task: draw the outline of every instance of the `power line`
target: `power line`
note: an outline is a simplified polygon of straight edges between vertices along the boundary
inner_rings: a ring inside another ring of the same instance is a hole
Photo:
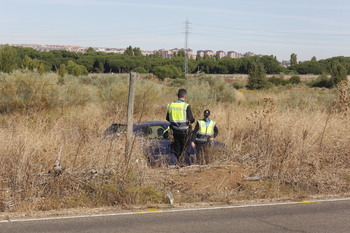
[[[189,25],[191,24],[188,19],[186,19],[185,24],[185,45],[184,52],[185,56],[184,67],[184,72],[186,76],[188,72],[188,41],[189,29]]]

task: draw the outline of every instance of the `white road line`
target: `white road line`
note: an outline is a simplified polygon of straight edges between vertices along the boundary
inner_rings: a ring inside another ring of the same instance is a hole
[[[336,199],[310,200],[305,201],[295,202],[277,202],[271,203],[251,204],[241,205],[227,206],[223,206],[199,208],[176,209],[166,210],[147,211],[137,212],[125,212],[117,213],[95,214],[88,215],[72,216],[51,217],[43,218],[38,218],[18,219],[2,220],[0,223],[22,222],[41,221],[55,220],[74,219],[84,218],[103,217],[117,216],[134,215],[145,214],[166,213],[179,212],[198,211],[209,210],[232,209],[238,208],[259,207],[274,206],[289,205],[293,205],[311,203],[333,202],[346,201],[350,201],[350,198],[340,198]]]

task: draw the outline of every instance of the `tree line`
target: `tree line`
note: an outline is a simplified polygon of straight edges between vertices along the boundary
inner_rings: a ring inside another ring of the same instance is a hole
[[[16,69],[22,69],[37,70],[40,72],[48,72],[46,71],[58,72],[62,74],[68,73],[74,75],[84,75],[90,73],[127,73],[133,71],[141,73],[152,73],[156,75],[162,80],[166,77],[173,78],[179,78],[183,77],[184,54],[182,50],[172,58],[164,58],[158,53],[146,56],[143,56],[140,49],[129,46],[126,50],[124,54],[118,54],[99,52],[95,52],[92,48],[88,49],[86,53],[78,53],[61,50],[56,50],[47,52],[43,52],[30,48],[3,46],[0,49],[0,71],[8,73]],[[274,56],[267,56],[236,58],[228,58],[220,59],[216,56],[212,57],[208,56],[203,57],[197,56],[196,59],[189,59],[188,68],[190,73],[202,72],[208,74],[249,74],[251,66],[256,63],[262,64],[267,74],[313,74],[317,75],[324,74],[331,74],[336,69],[349,74],[350,70],[350,57],[336,57],[317,61],[315,57],[309,61],[301,62],[297,62],[296,54],[291,54],[291,66],[284,68]]]

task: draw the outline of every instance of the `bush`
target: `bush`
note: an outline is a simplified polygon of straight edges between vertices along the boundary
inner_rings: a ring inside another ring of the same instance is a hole
[[[236,97],[236,91],[232,85],[228,85],[224,78],[213,78],[210,76],[205,76],[195,80],[190,80],[188,81],[190,84],[188,88],[189,98],[191,103],[194,103],[199,106],[205,106],[209,104],[215,104],[218,102],[233,102]]]
[[[338,62],[336,62],[331,65],[331,74],[330,83],[331,87],[336,87],[338,83],[345,80],[346,82],[347,78],[347,74],[348,72],[345,66]]]
[[[175,79],[170,82],[170,86],[179,87],[186,85],[187,81],[187,79]]]
[[[273,76],[269,78],[268,77],[268,82],[269,82],[275,85],[276,86],[284,86],[288,84],[289,83],[288,80],[287,80],[282,77],[276,78],[278,77]]]
[[[177,66],[171,65],[166,65],[164,66],[157,66],[152,70],[153,74],[157,76],[159,78],[157,79],[163,80],[166,78],[176,79],[179,78],[183,78],[185,77],[180,68],[175,67]]]
[[[61,64],[57,72],[58,76],[59,76],[58,83],[60,84],[64,84],[64,76],[65,76],[67,72],[66,67],[64,64]]]
[[[278,78],[274,76],[273,76],[268,79],[268,82],[276,86],[285,86],[289,84],[296,85],[301,83],[300,77],[296,75],[295,75],[288,79],[284,79],[283,76],[282,76]]]
[[[228,86],[224,79],[219,80],[221,81],[215,82],[217,83],[213,86],[211,86],[211,91],[215,98],[215,101],[220,102],[233,102],[235,99],[235,92],[236,90],[232,87],[234,86],[229,85]]]
[[[330,83],[330,78],[327,78],[329,77],[325,74],[321,74],[323,75],[320,75],[317,79],[312,81],[310,84],[311,87],[318,87],[331,88],[332,86],[331,81]]]
[[[102,100],[103,101],[107,102],[120,103],[120,104],[127,101],[127,97],[128,91],[127,86],[126,84],[122,86],[118,84],[115,83],[109,86],[103,87],[99,90],[99,95]]]
[[[88,75],[88,72],[85,66],[81,65],[78,65],[74,62],[70,60],[69,62],[68,60],[68,66],[66,67],[66,71],[67,70],[69,74],[76,76],[79,76]]]
[[[0,77],[0,113],[7,113],[17,111],[34,109],[38,110],[50,108],[57,105],[59,101],[59,89],[56,83],[56,76],[52,74],[42,76],[32,72],[20,73],[22,72],[16,72],[11,75],[5,75]]]
[[[295,75],[294,75],[288,80],[289,84],[295,84],[293,85],[297,84],[300,84],[301,82],[301,80],[299,76]]]
[[[232,84],[233,88],[237,89],[241,89],[245,87],[245,84],[241,82],[233,82]]]
[[[81,65],[75,65],[73,69],[72,68],[72,72],[71,74],[75,76],[79,76],[88,75],[88,72],[85,66]]]
[[[249,75],[247,87],[249,89],[266,89],[268,86],[268,82],[266,78],[266,72],[263,64],[259,62],[255,61],[253,62],[252,62],[250,67],[249,70]]]
[[[98,98],[97,91],[91,86],[85,85],[81,85],[82,81],[75,77],[69,76],[64,79],[65,84],[60,87],[59,104],[60,107],[71,106],[79,106],[84,105],[96,99],[93,98]],[[82,80],[86,77],[81,77]]]
[[[127,79],[122,79],[114,77],[105,77],[102,79],[94,78],[93,84],[98,85],[98,90],[97,95],[101,101],[109,105],[114,106],[126,106],[127,101],[128,97],[128,84]],[[135,100],[134,113],[136,114],[147,111],[147,115],[151,115],[151,111],[154,107],[154,101],[161,98],[162,87],[157,83],[148,80],[138,79],[136,82],[136,87]]]
[[[145,68],[141,67],[136,67],[134,70],[134,72],[141,73],[141,74],[148,73],[148,72]]]
[[[16,53],[14,49],[10,46],[6,45],[2,47],[0,45],[0,71],[1,71],[5,73],[9,73],[13,71],[16,67]]]

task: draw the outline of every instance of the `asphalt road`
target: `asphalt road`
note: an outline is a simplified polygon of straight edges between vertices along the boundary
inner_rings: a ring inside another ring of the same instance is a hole
[[[95,233],[114,232],[132,233],[159,232],[163,233],[182,232],[200,233],[215,232],[248,232],[252,233],[257,232],[261,233],[300,232],[307,233],[311,232],[320,233],[350,233],[350,200],[344,200],[342,201],[328,201],[305,203],[287,203],[274,205],[227,207],[214,209],[190,210],[171,210],[172,212],[164,211],[157,213],[153,212],[137,213],[128,213],[90,217],[85,216],[81,216],[77,218],[55,219],[28,219],[24,221],[14,222],[0,222],[0,232],[30,233],[45,232],[69,232],[86,233],[91,232]]]

